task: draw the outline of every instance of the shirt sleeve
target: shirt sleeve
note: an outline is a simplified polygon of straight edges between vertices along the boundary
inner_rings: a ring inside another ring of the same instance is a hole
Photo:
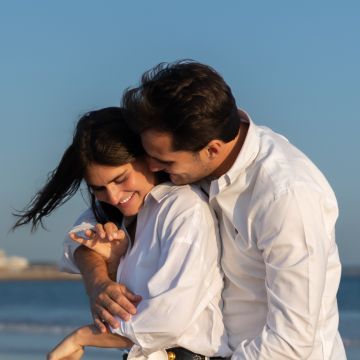
[[[71,239],[68,234],[67,234],[63,242],[63,254],[61,259],[59,263],[59,269],[64,272],[79,274],[80,272],[75,262],[74,257],[75,250],[81,245]],[[89,208],[81,214],[74,224],[76,226],[82,224],[96,225],[97,222],[91,208]]]
[[[142,300],[139,304],[137,314],[127,322],[121,321],[120,329],[113,329],[114,332],[129,338],[136,344],[141,346],[144,352],[148,354],[156,350],[163,349],[172,344],[176,344],[179,337],[204,310],[215,296],[220,294],[223,284],[218,262],[219,251],[218,253],[217,230],[213,216],[209,209],[207,204],[187,204],[181,210],[174,213],[174,206],[170,209],[163,224],[159,226],[158,231],[162,247],[157,270],[148,283],[149,297]]]
[[[321,193],[304,187],[295,187],[277,198],[265,211],[262,219],[258,219],[256,233],[258,241],[258,247],[262,251],[266,269],[266,287],[268,303],[268,312],[265,326],[256,338],[243,341],[234,352],[233,359],[261,360],[270,359],[284,360],[295,359],[307,359],[313,349],[327,273],[327,261],[329,252],[335,247],[334,227],[338,212],[336,200]]]

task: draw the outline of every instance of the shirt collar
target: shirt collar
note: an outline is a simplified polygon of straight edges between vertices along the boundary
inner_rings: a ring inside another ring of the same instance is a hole
[[[243,121],[249,124],[248,131],[245,140],[239,153],[234,163],[230,169],[223,175],[229,179],[230,183],[252,163],[256,157],[259,151],[260,147],[260,142],[258,134],[256,130],[256,126],[248,114],[244,111],[239,109],[239,112],[241,116]]]
[[[158,185],[153,188],[146,196],[144,202],[146,203],[150,197],[152,198],[159,203],[163,201],[170,193],[173,190],[174,186],[171,182],[166,182]]]
[[[245,140],[237,157],[235,161],[229,170],[224,174],[217,179],[210,181],[210,189],[209,193],[210,197],[214,196],[227,186],[234,182],[236,178],[248,168],[252,163],[256,157],[259,151],[260,146],[260,142],[258,134],[256,128],[256,126],[247,113],[243,110],[239,109],[239,114],[241,115],[242,121],[248,123],[249,125],[248,131]]]

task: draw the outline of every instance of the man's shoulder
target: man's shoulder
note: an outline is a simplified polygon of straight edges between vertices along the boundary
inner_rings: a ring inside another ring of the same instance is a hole
[[[295,191],[315,192],[333,198],[333,192],[324,175],[304,153],[291,143],[283,136],[265,127],[257,126],[253,129],[251,141],[253,139],[257,146],[248,146],[248,154],[252,155],[251,161],[245,162],[245,160],[239,161],[233,165],[238,169],[233,169],[229,193],[233,193],[233,198],[248,198],[243,194],[247,192],[252,203],[259,201],[262,204],[276,200],[282,195]],[[251,153],[249,149],[253,150]]]

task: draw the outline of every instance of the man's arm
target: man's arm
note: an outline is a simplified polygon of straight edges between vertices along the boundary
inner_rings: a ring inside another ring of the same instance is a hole
[[[108,274],[107,264],[104,257],[92,250],[87,248],[72,240],[70,236],[66,236],[64,243],[64,251],[60,266],[61,270],[72,273],[81,273],[83,277],[86,290],[89,296],[91,310],[95,323],[103,333],[107,330],[101,320],[105,321],[115,328],[119,325],[113,316],[117,315],[126,321],[136,312],[136,306],[142,297],[132,294],[124,285],[113,282]],[[84,224],[92,224],[97,229],[96,220],[90,208],[82,213],[75,223],[75,225]],[[117,241],[121,233],[118,233]]]
[[[106,328],[102,321],[104,321],[114,328],[118,328],[119,324],[113,315],[117,315],[122,319],[126,321],[130,319],[130,317],[136,313],[136,305],[141,300],[141,296],[135,295],[124,286],[113,281],[109,276],[106,262],[102,256],[84,246],[80,246],[75,250],[74,257],[75,262],[79,269],[82,275],[86,290],[90,300],[90,306],[94,321],[96,325],[102,333],[106,333]]]

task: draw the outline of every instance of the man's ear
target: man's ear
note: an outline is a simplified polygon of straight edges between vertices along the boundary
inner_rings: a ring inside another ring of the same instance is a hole
[[[213,140],[211,140],[206,147],[207,155],[210,160],[214,159],[219,156],[220,153],[222,152],[224,144],[221,140],[215,139]]]

